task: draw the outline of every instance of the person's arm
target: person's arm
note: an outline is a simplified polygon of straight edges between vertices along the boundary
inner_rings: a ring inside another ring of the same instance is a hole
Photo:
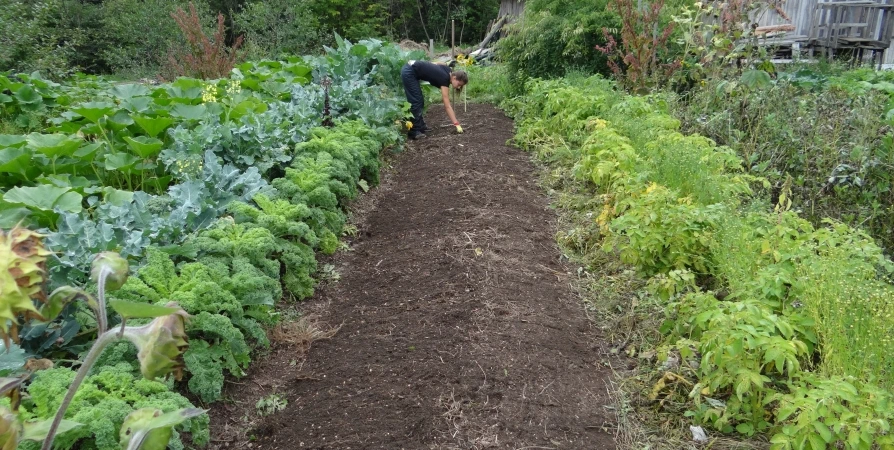
[[[442,99],[448,116],[452,123],[457,127],[457,131],[462,132],[460,125],[455,115],[451,104],[449,98],[449,88],[445,86],[441,87]]]

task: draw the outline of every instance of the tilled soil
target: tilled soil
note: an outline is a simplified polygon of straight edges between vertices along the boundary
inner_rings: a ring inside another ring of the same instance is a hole
[[[300,307],[341,328],[331,339],[317,341],[305,358],[298,346],[282,343],[252,365],[250,375],[227,385],[226,400],[212,408],[212,448],[307,449],[614,449],[614,417],[607,394],[610,371],[602,358],[604,343],[587,318],[572,284],[571,269],[562,262],[554,240],[556,216],[538,185],[536,171],[527,154],[506,145],[513,132],[513,122],[490,105],[457,106],[466,133],[456,136],[441,105],[432,105],[426,119],[433,130],[426,139],[410,143],[406,152],[396,157],[383,185],[366,194],[354,207],[359,232],[332,261],[341,280],[326,285]],[[273,392],[289,401],[282,411],[259,418],[255,403]]]

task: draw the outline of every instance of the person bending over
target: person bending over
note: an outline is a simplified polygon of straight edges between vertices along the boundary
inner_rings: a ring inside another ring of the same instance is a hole
[[[424,138],[427,128],[423,118],[424,97],[420,85],[420,81],[427,81],[433,86],[440,88],[444,105],[448,116],[459,134],[463,132],[462,128],[457,120],[449,99],[449,87],[451,86],[459,93],[468,82],[468,76],[466,72],[461,70],[453,71],[447,65],[418,60],[411,60],[402,68],[401,77],[407,99],[411,106],[411,112],[413,116],[412,127],[409,133],[409,139],[415,139]]]

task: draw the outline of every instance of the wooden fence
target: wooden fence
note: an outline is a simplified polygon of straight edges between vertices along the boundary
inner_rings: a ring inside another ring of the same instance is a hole
[[[802,48],[806,46],[810,39],[815,39],[824,32],[829,32],[826,28],[816,26],[817,22],[823,22],[816,16],[826,9],[817,11],[818,0],[786,0],[782,5],[783,12],[791,19],[787,20],[776,11],[771,9],[755,13],[753,18],[760,27],[790,24],[796,29],[774,39],[783,42],[803,42]],[[894,65],[894,43],[892,43],[884,53],[881,59],[884,65]],[[871,15],[869,21],[873,22],[869,28],[891,26],[875,15]],[[859,20],[846,16],[838,17],[841,26],[853,24]],[[893,0],[875,0],[882,4],[889,3]],[[852,0],[856,3],[866,3],[865,0]],[[843,3],[837,0],[833,3]],[[868,20],[864,18],[860,20]]]

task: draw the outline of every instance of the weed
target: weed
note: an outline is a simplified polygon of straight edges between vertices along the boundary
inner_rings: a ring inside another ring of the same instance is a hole
[[[258,415],[263,416],[270,415],[283,410],[287,407],[288,402],[287,399],[280,395],[272,392],[271,394],[258,400],[255,406]]]
[[[170,15],[178,24],[187,42],[187,49],[173,48],[168,57],[168,76],[186,76],[203,79],[213,79],[227,77],[239,58],[238,51],[242,43],[242,36],[238,37],[231,47],[227,48],[225,43],[226,33],[223,14],[218,12],[216,33],[210,39],[204,32],[199,15],[194,5],[190,2],[188,14],[181,8]]]

